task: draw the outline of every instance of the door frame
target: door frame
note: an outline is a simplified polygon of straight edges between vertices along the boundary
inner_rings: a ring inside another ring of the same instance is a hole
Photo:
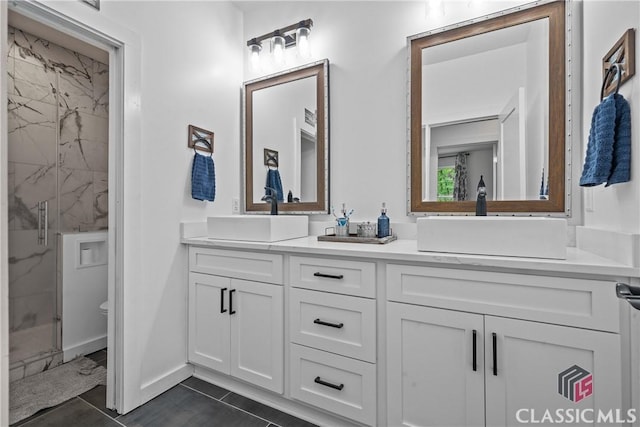
[[[498,157],[500,181],[499,188],[499,197],[495,197],[495,200],[505,200],[504,192],[505,182],[505,178],[504,167],[506,163],[504,159],[505,145],[504,130],[506,120],[510,119],[511,115],[515,112],[518,118],[518,156],[519,182],[518,187],[519,195],[518,200],[526,200],[527,192],[526,184],[527,182],[527,166],[525,157],[526,147],[526,118],[524,114],[526,110],[526,95],[524,87],[519,87],[512,97],[503,108],[499,116],[499,128]]]
[[[91,8],[78,2],[59,2],[52,7],[36,1],[7,2],[1,1],[0,8],[1,54],[6,58],[9,9],[109,52],[109,203],[108,329],[107,392],[106,406],[123,414],[139,405],[140,373],[126,367],[139,357],[134,337],[136,330],[125,333],[125,314],[135,302],[129,297],[125,302],[125,281],[134,283],[139,271],[128,266],[137,262],[137,256],[128,256],[126,270],[124,253],[139,253],[139,232],[130,233],[140,227],[136,216],[131,213],[140,211],[140,189],[138,176],[141,133],[140,102],[141,47],[140,36],[96,13]],[[0,318],[0,425],[8,425],[9,409],[9,390],[8,265],[8,201],[6,192],[8,157],[7,150],[8,134],[3,130],[0,134],[0,209],[0,228],[2,236],[0,242],[0,269],[1,273],[0,306],[2,314]],[[0,129],[7,129],[7,78],[4,72],[1,79],[0,100],[4,107],[0,116]]]

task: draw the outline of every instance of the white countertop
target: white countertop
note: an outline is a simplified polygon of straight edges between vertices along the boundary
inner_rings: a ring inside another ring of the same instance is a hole
[[[461,266],[483,268],[524,270],[535,273],[551,273],[607,276],[617,278],[640,277],[640,268],[622,264],[594,254],[571,247],[567,248],[567,258],[563,260],[532,258],[428,252],[418,252],[416,240],[401,239],[385,244],[367,244],[318,241],[316,235],[302,238],[269,243],[244,241],[217,240],[204,237],[182,238],[183,244],[222,249],[240,249],[266,251],[304,255],[322,255],[342,257],[351,257],[390,261],[401,261],[414,263],[437,264],[444,266]]]

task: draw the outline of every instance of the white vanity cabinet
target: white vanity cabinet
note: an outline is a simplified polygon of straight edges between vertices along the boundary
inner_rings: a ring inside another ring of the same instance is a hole
[[[282,394],[284,383],[284,319],[282,273],[282,255],[220,250],[190,247],[188,343],[188,353],[190,362],[227,374],[272,391]]]
[[[518,424],[517,414],[521,408],[520,418],[531,420],[534,413],[539,421],[546,410],[554,412],[557,408],[602,410],[606,413],[622,407],[621,355],[619,334],[489,316],[485,316],[485,348],[486,426],[509,426]],[[565,381],[563,391],[558,386]]]
[[[389,302],[387,306],[387,355],[388,425],[392,426],[468,426],[484,424],[484,378],[482,342],[483,319],[481,315]],[[475,371],[473,363],[473,331],[476,332]]]
[[[614,283],[600,281],[389,264],[387,268],[387,368],[388,426],[419,425],[423,426],[466,425],[510,426],[536,416],[539,421],[546,410],[567,409],[614,410],[622,406],[621,355],[619,328],[619,304],[613,291]]]
[[[290,342],[290,390],[293,398],[335,414],[369,425],[376,425],[376,397],[376,284],[375,263],[370,262],[329,258],[290,256],[289,330]]]
[[[553,261],[416,252],[414,242],[400,240],[383,247],[322,242],[313,237],[279,243],[227,242],[196,238],[189,240],[188,356],[196,376],[319,425],[342,426],[510,426],[524,424],[557,424],[585,413],[588,421],[600,413],[614,424],[633,407],[634,356],[629,347],[631,328],[628,304],[616,297],[614,278],[637,281],[638,270],[614,264],[588,253],[573,251],[571,261]],[[570,422],[579,425],[599,423]]]

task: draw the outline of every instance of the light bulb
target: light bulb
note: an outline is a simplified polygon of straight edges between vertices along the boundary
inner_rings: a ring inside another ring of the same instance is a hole
[[[304,26],[300,26],[296,32],[297,46],[300,57],[305,58],[310,58],[310,45],[309,41],[310,29]]]
[[[262,49],[261,44],[254,39],[249,46],[249,51],[251,68],[255,71],[260,69],[260,53]]]
[[[271,41],[273,57],[274,57],[274,62],[279,65],[283,63],[284,59],[285,39],[281,36],[279,31],[275,31]]]

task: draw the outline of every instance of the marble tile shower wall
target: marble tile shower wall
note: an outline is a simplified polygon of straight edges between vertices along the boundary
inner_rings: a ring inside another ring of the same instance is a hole
[[[10,329],[14,331],[52,322],[55,316],[57,262],[56,257],[56,232],[104,230],[108,224],[108,66],[92,59],[14,28],[9,27],[8,82],[9,219],[10,285]],[[47,200],[49,208],[49,243],[47,247],[37,245],[37,201]]]

